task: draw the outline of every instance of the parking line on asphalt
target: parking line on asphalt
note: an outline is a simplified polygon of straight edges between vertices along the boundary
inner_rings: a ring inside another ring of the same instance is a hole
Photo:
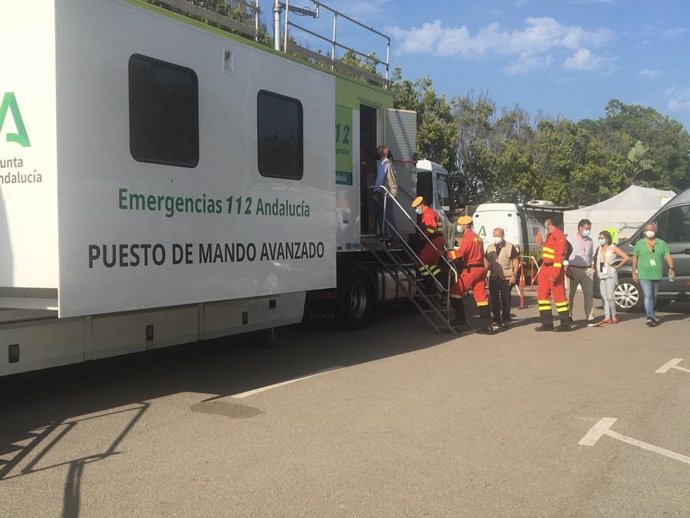
[[[629,437],[619,434],[609,428],[617,421],[617,418],[602,418],[596,423],[578,443],[579,445],[592,446],[604,435],[611,437],[620,441],[667,457],[690,465],[690,457]]]
[[[690,369],[682,367],[677,366],[684,359],[680,358],[681,359],[673,359],[655,371],[655,373],[667,373],[671,369],[675,369],[684,372],[690,373]]]
[[[287,385],[313,378],[329,372],[343,368],[342,366],[337,366],[331,368],[298,378],[293,379],[270,385],[247,391],[229,396],[233,398],[242,399],[263,392]]]

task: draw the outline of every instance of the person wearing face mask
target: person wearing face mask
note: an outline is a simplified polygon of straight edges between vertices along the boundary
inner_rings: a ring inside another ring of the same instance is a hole
[[[657,228],[655,224],[649,223],[644,226],[644,239],[639,240],[633,248],[632,271],[633,280],[639,283],[644,295],[644,305],[648,327],[654,327],[658,324],[659,320],[655,313],[656,299],[660,281],[663,276],[663,262],[666,261],[669,273],[674,273],[673,260],[668,245],[662,240],[656,237]]]
[[[505,328],[510,326],[511,312],[511,290],[516,281],[519,265],[519,254],[515,246],[504,239],[504,230],[496,227],[493,231],[493,243],[487,247],[485,261],[489,276],[489,290],[494,326]]]
[[[570,318],[572,323],[572,312],[574,299],[578,286],[581,286],[584,299],[584,308],[588,326],[592,327],[597,325],[593,312],[593,290],[594,270],[593,265],[594,245],[593,241],[589,236],[591,229],[591,221],[587,219],[581,219],[578,224],[578,232],[573,236],[568,236],[568,241],[572,247],[572,252],[567,259],[567,268],[566,273],[570,280],[569,296]]]
[[[598,236],[598,241],[599,247],[595,255],[594,261],[598,275],[601,296],[604,308],[604,319],[599,324],[617,324],[616,307],[614,299],[614,291],[617,285],[618,280],[617,269],[629,260],[629,256],[619,248],[612,244],[612,237],[609,231],[601,231]]]
[[[545,224],[547,234],[543,247],[543,262],[537,275],[537,295],[541,324],[535,331],[569,331],[571,328],[569,320],[569,303],[565,293],[564,279],[565,275],[563,265],[565,259],[567,248],[566,238],[553,219],[547,217]],[[550,298],[552,294],[560,321],[560,326],[554,329]]]
[[[421,278],[425,279],[425,288],[426,292],[431,294],[436,292],[436,283],[435,279],[441,274],[441,270],[438,265],[441,255],[445,253],[445,241],[443,233],[443,225],[438,214],[433,208],[428,206],[426,202],[422,196],[419,196],[412,201],[411,205],[418,216],[419,225],[427,238],[422,238],[422,247],[419,253],[419,257],[418,272]]]
[[[484,334],[493,334],[489,305],[486,294],[486,270],[484,262],[484,251],[482,239],[473,232],[472,227],[473,222],[471,216],[462,216],[457,219],[457,228],[456,248],[448,252],[448,257],[455,262],[458,270],[458,278],[451,288],[450,293],[451,302],[459,321],[464,321],[463,297],[467,291],[472,290],[481,322],[477,333]]]

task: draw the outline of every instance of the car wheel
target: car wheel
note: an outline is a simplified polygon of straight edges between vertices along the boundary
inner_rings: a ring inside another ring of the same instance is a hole
[[[639,284],[630,278],[622,278],[619,282],[614,291],[614,299],[617,309],[618,309],[624,312],[631,312],[640,311],[643,306],[643,295]]]

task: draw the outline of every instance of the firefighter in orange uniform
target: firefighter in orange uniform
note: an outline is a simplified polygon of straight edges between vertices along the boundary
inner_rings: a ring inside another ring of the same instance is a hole
[[[550,331],[554,329],[550,298],[552,294],[560,320],[560,325],[554,330],[559,331],[570,331],[568,304],[568,297],[566,296],[564,280],[565,274],[564,262],[566,254],[567,246],[565,235],[557,226],[556,222],[548,217],[545,222],[547,234],[543,247],[543,262],[537,277],[538,288],[537,293],[541,324],[536,331]]]
[[[425,279],[425,288],[428,293],[436,293],[436,283],[434,279],[442,272],[438,265],[441,255],[445,253],[445,240],[443,234],[443,226],[437,213],[434,209],[428,206],[422,196],[419,196],[412,201],[412,206],[420,217],[421,228],[424,232],[427,239],[423,239],[423,245],[419,253],[419,259],[421,264],[418,265],[418,271],[420,276]]]
[[[472,229],[473,222],[471,216],[460,216],[457,221],[457,230],[459,234],[456,247],[448,253],[448,257],[456,262],[458,270],[458,281],[451,287],[450,294],[453,307],[459,320],[464,320],[464,315],[462,298],[468,290],[472,289],[473,294],[481,321],[481,325],[477,332],[481,334],[493,334],[490,311],[486,293],[486,271],[484,259],[484,249],[482,239],[474,233]]]

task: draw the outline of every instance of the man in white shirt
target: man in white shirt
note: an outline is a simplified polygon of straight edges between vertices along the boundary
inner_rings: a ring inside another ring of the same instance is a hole
[[[570,280],[569,299],[570,316],[572,322],[572,312],[574,299],[578,285],[582,286],[582,290],[584,298],[584,308],[588,326],[592,327],[597,325],[593,313],[593,290],[594,266],[593,262],[594,248],[593,240],[589,236],[591,229],[591,221],[587,219],[581,219],[578,224],[578,231],[575,235],[566,237],[572,248],[572,252],[568,259],[568,263],[566,273]]]

